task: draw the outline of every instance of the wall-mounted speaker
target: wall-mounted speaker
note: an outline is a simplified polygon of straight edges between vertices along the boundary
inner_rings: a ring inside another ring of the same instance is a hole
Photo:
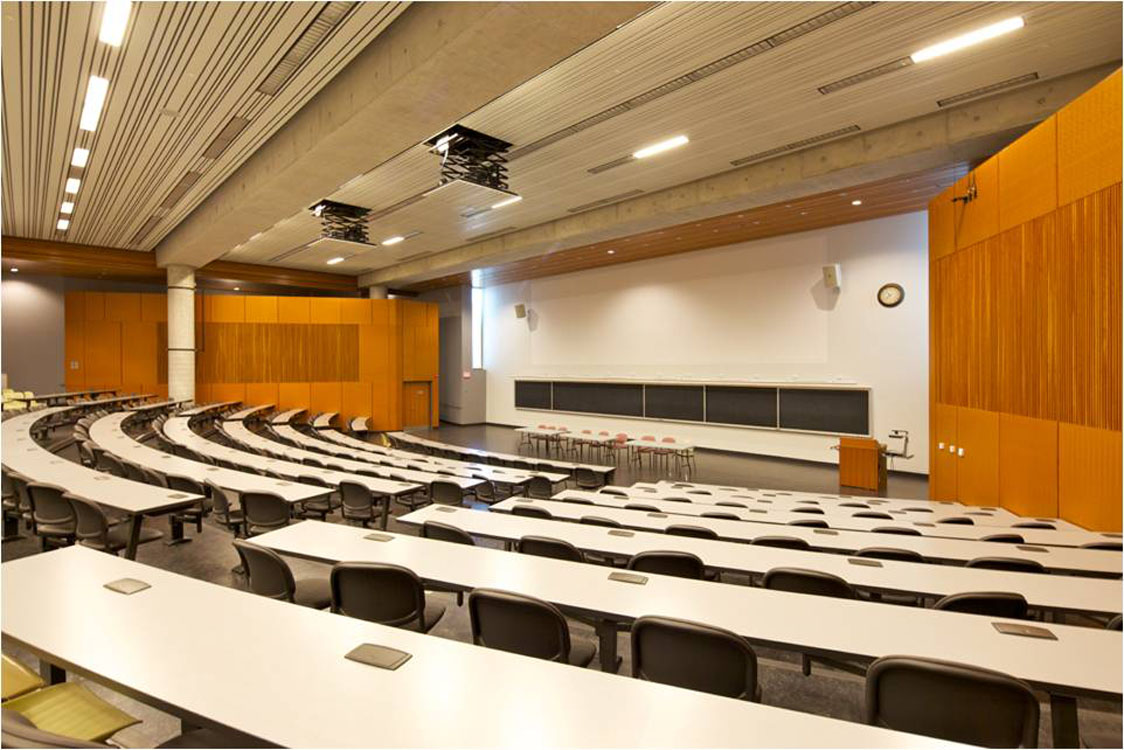
[[[515,315],[519,320],[527,317],[526,308],[523,303],[519,303],[514,306]]]
[[[825,285],[828,289],[837,290],[841,289],[841,268],[840,263],[822,266],[823,280]]]

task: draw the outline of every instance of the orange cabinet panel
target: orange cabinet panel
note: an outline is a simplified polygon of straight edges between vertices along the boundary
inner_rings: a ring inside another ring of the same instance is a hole
[[[975,198],[967,202],[959,201],[954,204],[954,223],[957,249],[961,249],[982,241],[998,233],[999,229],[998,209],[999,205],[998,186],[998,159],[993,156],[966,176],[955,183],[955,196],[964,196],[968,194],[970,186],[974,184],[976,189]]]
[[[1056,517],[1058,513],[1058,425],[1056,421],[1031,418],[1009,414],[1001,414],[999,420],[999,493],[1000,505],[1019,515],[1034,517]]]
[[[1092,530],[1121,532],[1121,504],[1122,488],[1121,455],[1122,447],[1121,432],[1071,424],[1061,423],[1059,427],[1058,449],[1059,511],[1063,518]]]
[[[123,344],[121,352],[121,376],[124,382],[140,384],[157,382],[157,358],[163,353],[158,351],[157,338],[157,323],[126,322],[120,324]]]
[[[371,300],[365,299],[338,299],[340,310],[340,323],[368,324],[371,323]]]
[[[120,322],[139,322],[141,318],[141,306],[140,293],[106,293],[105,298],[105,320]]]
[[[1121,70],[1117,71],[1057,112],[1058,183],[1058,205],[1064,205],[1112,184],[1121,182],[1121,143],[1122,119]]]
[[[245,322],[250,323],[278,323],[278,306],[276,297],[262,296],[248,296],[244,298],[245,310]]]
[[[211,385],[209,400],[213,402],[235,401],[244,402],[246,398],[246,389],[244,384],[240,383],[215,383]]]
[[[278,403],[278,383],[246,383],[246,391],[245,402],[247,406],[252,406]]]
[[[279,411],[297,408],[309,409],[310,392],[309,383],[293,383],[280,383],[278,386],[278,392],[277,407]]]
[[[957,407],[944,404],[933,403],[930,417],[932,425],[930,444],[930,499],[941,501],[955,501],[958,497],[958,460],[954,449],[958,446],[957,429]]]
[[[64,316],[66,324],[81,322],[86,320],[85,300],[85,292],[65,292]]]
[[[105,294],[98,292],[86,292],[83,296],[85,307],[85,320],[90,321],[105,321]]]
[[[1000,152],[998,156],[999,224],[1000,231],[1006,230],[1054,210],[1058,206],[1057,185],[1057,153],[1056,116],[1051,116]]]
[[[309,305],[310,322],[316,324],[338,324],[340,321],[340,309],[339,300],[332,298],[310,298]]]
[[[310,393],[307,405],[310,411],[314,413],[329,412],[341,412],[341,384],[337,382],[315,382],[310,384]]]
[[[68,319],[65,325],[64,362],[64,380],[67,390],[77,390],[84,388],[86,371],[85,354],[85,321],[81,318],[74,320],[69,320],[70,298],[68,294],[67,299]]]
[[[402,427],[405,428],[430,425],[431,415],[431,383],[422,381],[415,381],[411,382],[403,382],[401,387],[402,397]]]
[[[92,321],[87,320],[85,327],[86,383],[88,387],[114,387],[121,383],[121,324],[102,320]]]
[[[310,307],[308,298],[290,297],[277,297],[277,303],[278,315],[277,322],[284,323],[297,323],[306,324],[310,322]]]
[[[957,449],[958,465],[957,470],[958,500],[964,504],[993,506],[999,503],[999,414],[995,412],[960,407],[957,411]]]
[[[141,304],[141,320],[145,322],[167,322],[167,298],[166,294],[140,294]]]
[[[245,322],[246,316],[245,298],[237,295],[211,295],[207,297],[209,305],[207,322],[222,323],[240,323]]]
[[[371,417],[371,387],[369,382],[343,382],[341,386],[341,394],[340,411],[344,420],[349,420],[355,417]]]
[[[928,219],[930,261],[955,252],[956,246],[954,227],[954,206],[952,199],[955,187],[951,186],[932,200],[929,204]]]

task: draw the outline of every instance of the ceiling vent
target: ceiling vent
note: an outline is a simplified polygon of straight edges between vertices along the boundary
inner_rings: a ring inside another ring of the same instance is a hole
[[[631,155],[628,155],[594,167],[587,170],[590,174],[598,174],[629,163],[636,159]]]
[[[709,63],[605,110],[508,153],[508,160],[512,161],[638,107],[663,97],[688,85],[711,76],[737,64],[853,14],[875,4],[872,2],[847,2],[836,6],[805,21]]]
[[[631,197],[642,194],[644,191],[640,189],[634,189],[629,191],[567,209],[568,213],[579,213],[588,210],[612,204]]]
[[[808,146],[827,141],[862,130],[859,125],[851,125],[844,128],[797,141],[778,147],[746,156],[730,162],[734,166],[740,166],[783,154],[800,150]]]
[[[241,117],[233,117],[219,133],[204,152],[203,157],[210,159],[215,159],[224,152],[245,128],[249,124],[249,120]]]
[[[329,2],[325,6],[294,42],[258,87],[257,92],[271,96],[275,95],[307,60],[326,37],[348,14],[357,3],[351,2]]]
[[[838,80],[817,89],[821,94],[826,95],[851,86],[859,84],[913,65],[912,59],[908,56]]]
[[[1036,71],[1028,74],[978,88],[936,101],[939,108],[950,106],[1002,90],[1015,87],[1038,80],[1039,76]]]
[[[133,237],[130,243],[135,245],[140,243],[143,238],[153,231],[157,225],[161,220],[161,216],[152,216],[144,223]]]
[[[187,192],[201,179],[202,174],[198,172],[187,172],[180,180],[167,196],[159,207],[166,210],[171,208],[182,199]]]

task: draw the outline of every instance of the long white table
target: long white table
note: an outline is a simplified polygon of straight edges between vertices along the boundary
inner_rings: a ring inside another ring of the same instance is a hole
[[[904,510],[883,511],[892,516],[888,519],[857,518],[853,515],[863,510],[833,507],[821,507],[822,514],[801,513],[795,510],[777,509],[770,505],[746,502],[754,507],[742,508],[660,500],[654,496],[642,497],[634,495],[626,497],[605,493],[570,489],[562,491],[553,497],[560,500],[588,501],[598,506],[621,508],[638,504],[655,508],[660,512],[690,517],[682,523],[692,523],[694,518],[717,512],[732,514],[742,520],[775,524],[781,526],[797,521],[816,519],[823,521],[831,528],[859,531],[872,531],[879,528],[892,527],[914,529],[924,536],[969,540],[981,540],[997,534],[1018,533],[1027,544],[1038,545],[1076,547],[1097,542],[1116,541],[1096,532],[1051,530],[1012,527],[1005,525],[965,525],[941,523],[941,519],[962,516],[957,513],[911,513]],[[978,522],[987,520],[974,517]]]
[[[108,388],[104,389],[91,389],[76,391],[68,391],[45,394],[41,394],[30,396],[16,396],[7,398],[10,401],[17,401],[29,403],[34,401],[38,401],[48,405],[52,405],[57,402],[67,402],[68,400],[85,396],[93,396],[108,393],[115,393],[117,389]]]
[[[332,464],[341,466],[348,471],[373,471],[380,474],[391,473],[403,477],[408,481],[423,484],[430,484],[435,481],[447,481],[458,485],[462,491],[470,490],[481,484],[481,480],[405,469],[390,469],[373,464],[368,456],[360,459],[335,456],[329,460]],[[294,461],[300,462],[308,458],[323,462],[329,461],[324,453],[291,446],[287,444],[261,436],[249,430],[242,422],[224,423],[224,431],[234,440],[250,448],[257,450],[264,450],[283,455]],[[300,437],[302,441],[316,439],[292,429],[292,434]],[[282,425],[273,425],[272,429],[281,430],[286,427]]]
[[[185,400],[177,399],[172,399],[159,402],[153,402],[145,403],[134,406],[126,407],[126,411],[137,412],[144,412],[162,409],[172,409],[183,403]]]
[[[274,415],[270,420],[270,424],[287,424],[296,417],[306,412],[308,409],[290,409]]]
[[[349,423],[349,429],[353,432],[365,432],[369,430],[368,424],[369,420],[369,417],[363,416],[353,418]]]
[[[224,417],[224,421],[236,420],[240,421],[260,416],[274,408],[275,404],[262,404],[247,407],[229,414]]]
[[[332,427],[331,422],[338,416],[338,412],[324,412],[315,417],[313,421],[313,428],[318,430],[327,429]]]
[[[577,463],[476,449],[430,440],[404,432],[398,431],[386,433],[392,440],[425,448],[455,452],[460,455],[483,459],[494,458],[498,460],[511,462],[516,461],[533,463],[540,467],[548,466],[570,474],[580,467],[602,475],[610,482],[616,466]]]
[[[936,598],[952,594],[987,591],[1021,593],[1033,608],[1061,612],[1081,612],[1112,615],[1122,612],[1120,581],[1083,577],[1042,575],[955,566],[882,560],[854,564],[854,558],[821,552],[794,550],[641,531],[615,531],[608,528],[521,516],[508,513],[475,512],[457,514],[455,526],[472,535],[511,544],[528,535],[561,539],[584,551],[626,559],[645,551],[682,551],[697,555],[710,569],[760,575],[778,566],[812,569],[836,575],[864,591],[918,594]],[[427,506],[395,519],[401,524],[417,528],[427,521],[449,523],[449,514],[436,506]]]
[[[998,556],[1037,561],[1050,571],[1107,577],[1120,577],[1122,572],[1122,553],[1118,552],[1065,547],[1049,547],[933,537],[880,534],[869,532],[787,526],[779,527],[775,524],[698,517],[690,519],[690,524],[713,529],[721,539],[745,542],[764,536],[783,536],[801,538],[817,549],[849,553],[868,547],[892,547],[916,551],[928,560],[963,564],[978,557]],[[685,517],[600,506],[590,506],[555,500],[534,500],[509,498],[490,506],[494,511],[509,512],[519,503],[530,503],[549,511],[555,518],[574,521],[588,515],[604,517],[617,521],[626,528],[663,531],[670,525],[685,523]]]
[[[3,564],[3,635],[37,656],[200,726],[235,730],[260,741],[286,747],[582,748],[587,747],[953,747],[937,740],[544,661],[323,612],[200,581],[80,548],[70,548]],[[411,659],[392,672],[344,659],[350,650],[367,642],[408,652]],[[140,579],[152,587],[127,597],[104,588],[104,584],[125,577]],[[486,710],[465,696],[486,694],[498,710]],[[218,639],[199,636],[213,631],[227,635]],[[372,723],[372,710],[387,720]]]
[[[401,535],[373,542],[362,529],[308,521],[256,537],[254,541],[284,554],[322,562],[355,561],[390,563],[405,566],[429,583],[460,590],[495,588],[544,599],[569,612],[599,619],[602,664],[616,671],[616,630],[642,616],[657,615],[697,621],[731,630],[757,645],[798,651],[816,656],[868,662],[886,655],[910,655],[965,663],[1010,674],[1051,695],[1054,724],[1060,731],[1076,726],[1076,697],[1085,696],[1118,700],[1122,691],[1122,638],[1115,631],[1049,624],[1056,641],[1000,633],[994,626],[997,620],[977,615],[793,593],[648,574],[643,585],[612,580],[612,568]],[[479,511],[451,507],[442,513],[452,520]]]
[[[177,416],[188,417],[198,416],[215,412],[234,406],[240,405],[241,401],[224,401],[199,405],[179,412]]]
[[[53,407],[5,420],[2,426],[2,460],[4,467],[33,482],[57,486],[70,493],[124,513],[129,517],[130,533],[125,554],[130,559],[135,559],[144,517],[148,515],[161,515],[194,505],[203,498],[199,495],[175,491],[106,474],[56,456],[38,444],[30,435],[34,424],[49,415],[64,412],[75,407]]]
[[[100,447],[119,457],[146,468],[170,475],[184,476],[199,482],[209,481],[222,488],[238,492],[268,492],[279,496],[292,503],[318,498],[330,494],[332,489],[314,485],[278,480],[271,477],[245,471],[237,471],[179,457],[147,446],[125,433],[122,425],[131,415],[118,412],[97,419],[90,428],[90,437]]]

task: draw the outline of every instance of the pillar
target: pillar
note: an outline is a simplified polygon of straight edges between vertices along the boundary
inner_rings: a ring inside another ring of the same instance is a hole
[[[194,316],[195,308],[194,295],[195,291],[194,268],[182,265],[170,265],[165,268],[167,273],[168,327],[168,399],[194,401],[195,395],[195,325]]]
[[[368,292],[368,298],[373,299],[387,299],[388,295],[388,290],[386,286],[378,285],[373,285],[367,288]]]

